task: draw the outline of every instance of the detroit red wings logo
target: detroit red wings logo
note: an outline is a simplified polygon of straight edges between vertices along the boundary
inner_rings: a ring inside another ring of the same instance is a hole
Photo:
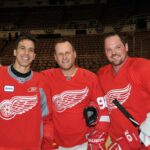
[[[28,111],[34,107],[36,106],[37,102],[37,97],[36,95],[34,96],[17,96],[13,97],[9,100],[3,100],[0,104],[0,117],[5,120],[9,120],[13,118],[17,115],[20,115]]]
[[[65,91],[61,93],[54,96],[53,97],[52,99],[56,109],[58,112],[62,112],[69,108],[71,108],[75,106],[84,100],[87,95],[89,90],[87,86],[86,88],[79,90],[71,90]]]
[[[128,98],[130,94],[131,90],[131,86],[129,83],[125,88],[117,89],[110,90],[108,93],[107,91],[107,93],[104,97],[104,98],[107,103],[109,109],[114,109],[117,107],[111,102],[115,99],[116,99],[121,103],[119,104],[123,104]]]

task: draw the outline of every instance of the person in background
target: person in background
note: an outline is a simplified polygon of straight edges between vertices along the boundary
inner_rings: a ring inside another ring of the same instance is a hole
[[[8,66],[1,66],[0,69],[0,101],[0,150],[41,150],[41,146],[44,134],[44,126],[46,123],[46,119],[44,120],[49,113],[47,101],[49,98],[49,94],[47,91],[46,84],[44,82],[44,77],[40,74],[32,71],[30,67],[36,55],[35,53],[36,45],[36,39],[30,35],[22,35],[17,39],[14,51],[15,60],[13,64]]]
[[[149,79],[150,71],[150,60],[142,58],[134,58],[128,56],[128,45],[126,37],[118,33],[113,32],[106,35],[104,39],[104,44],[105,54],[110,64],[107,65],[100,68],[98,72],[98,76],[101,88],[103,92],[103,97],[101,98],[106,103],[110,113],[110,118],[111,122],[109,132],[112,142],[110,146],[110,150],[114,150],[118,149],[125,150],[137,150],[150,149],[150,77]]]
[[[100,89],[97,76],[93,73],[89,71],[79,67],[75,64],[76,56],[76,51],[72,44],[68,39],[61,38],[56,41],[54,48],[54,56],[56,61],[59,66],[58,68],[54,68],[42,71],[43,74],[47,77],[47,81],[49,84],[49,90],[51,94],[50,108],[51,114],[51,123],[50,121],[51,129],[50,134],[52,133],[52,129],[54,134],[49,136],[51,140],[54,140],[57,144],[59,150],[93,150],[93,149],[97,150],[101,150],[105,149],[105,141],[106,141],[109,124],[109,120],[108,111],[103,103],[100,107],[97,107],[97,102],[101,95]],[[87,127],[86,122],[90,126],[95,126],[92,124],[92,120],[87,117],[87,120],[84,119],[84,115],[86,115],[94,118],[98,117],[98,124],[94,127]],[[99,113],[97,115],[93,110],[94,107]],[[90,115],[91,112],[95,115]]]

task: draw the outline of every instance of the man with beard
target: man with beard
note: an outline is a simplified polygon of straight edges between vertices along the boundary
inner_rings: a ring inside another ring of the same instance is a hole
[[[118,33],[113,32],[106,35],[104,39],[104,44],[105,54],[110,64],[107,65],[99,69],[98,76],[101,88],[104,96],[99,100],[106,102],[110,113],[110,118],[111,122],[110,127],[109,134],[112,140],[112,144],[110,146],[110,150],[116,149],[129,150],[148,149],[150,145],[150,113],[149,115],[150,109],[150,80],[149,76],[150,72],[150,61],[143,58],[132,58],[128,56],[128,44],[126,38],[122,35]],[[113,103],[116,101],[130,114],[127,118],[124,112],[121,112],[122,108],[121,107],[121,111],[116,104]],[[132,125],[136,123],[136,126]]]
[[[107,111],[106,107],[100,107],[96,109],[100,112],[98,118],[98,124],[95,128],[91,126],[91,128],[87,126],[83,115],[84,108],[91,106],[97,107],[96,101],[101,95],[101,94],[97,77],[94,73],[79,67],[75,65],[76,56],[76,52],[73,46],[69,40],[61,38],[63,39],[58,39],[55,44],[54,49],[55,49],[54,56],[56,61],[60,68],[49,69],[43,72],[47,78],[47,82],[49,83],[49,88],[51,95],[51,99],[50,106],[51,116],[52,120],[50,124],[51,126],[51,131],[48,133],[51,134],[53,129],[54,136],[50,135],[51,140],[53,138],[58,145],[58,150],[81,150],[94,149],[95,146],[95,150],[101,150],[105,149],[105,141],[107,136],[107,132],[109,121],[108,111]],[[89,141],[89,148],[88,145],[88,139]]]

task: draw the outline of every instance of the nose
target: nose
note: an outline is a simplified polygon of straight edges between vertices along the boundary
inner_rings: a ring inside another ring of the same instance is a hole
[[[67,57],[67,55],[65,53],[63,56],[63,59],[66,59]]]
[[[111,50],[112,54],[116,54],[116,53],[115,49],[113,49]]]
[[[27,48],[25,51],[26,56],[27,55],[29,54],[29,50]]]

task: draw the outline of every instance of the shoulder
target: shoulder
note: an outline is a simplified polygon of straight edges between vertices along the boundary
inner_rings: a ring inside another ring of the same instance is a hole
[[[83,74],[82,75],[91,77],[95,77],[97,75],[95,73],[89,70],[83,68],[79,68],[79,72]]]
[[[83,68],[79,68],[77,75],[78,75],[78,79],[80,79],[86,82],[91,84],[92,83],[98,82],[98,78],[96,74],[93,72]]]
[[[149,70],[150,70],[149,67],[150,69],[150,60],[143,58],[132,58],[131,61],[132,61],[132,65],[130,65],[130,69],[135,72],[140,73],[144,73],[145,72],[146,73],[148,71],[149,73],[150,71],[147,70]]]
[[[111,64],[107,64],[109,65],[106,65],[102,67],[99,69],[97,74],[100,75],[106,74],[106,73],[110,72],[110,71],[112,68]]]
[[[40,82],[42,80],[42,76],[43,76],[40,72],[34,71],[32,71],[32,79],[33,79],[38,82]]]
[[[37,84],[39,88],[43,88],[44,89],[46,87],[48,87],[49,83],[46,76],[41,72],[32,71],[33,73],[33,79],[32,77],[33,82],[37,83]]]
[[[149,59],[141,58],[136,58],[136,61],[137,65],[143,65],[143,64],[146,65],[150,65],[150,60]],[[144,67],[145,66],[143,66],[143,67]]]
[[[50,76],[56,73],[58,69],[59,68],[51,68],[53,69],[49,69],[41,71],[40,73],[46,76]]]
[[[54,68],[50,69],[44,70],[40,72],[44,77],[49,84],[52,84],[50,83],[54,82],[59,78],[60,70],[59,68]]]
[[[150,66],[150,60],[142,58],[132,58],[132,63],[129,67],[128,69],[128,73],[129,75],[136,84],[138,84],[143,85],[141,86],[147,85],[149,84],[149,80],[150,68],[149,70]]]
[[[9,66],[0,66],[0,72],[6,71],[8,67]]]

